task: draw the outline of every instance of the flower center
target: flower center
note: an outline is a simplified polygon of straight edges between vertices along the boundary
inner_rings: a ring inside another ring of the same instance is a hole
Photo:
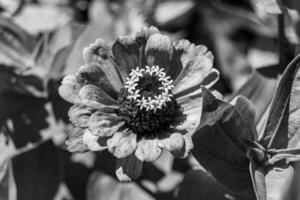
[[[179,107],[171,92],[174,86],[172,85],[173,81],[170,77],[165,75],[164,69],[157,66],[153,66],[151,67],[147,66],[141,69],[139,68],[133,69],[128,78],[120,94],[119,99],[120,108],[119,115],[122,116],[128,127],[134,132],[139,135],[148,136],[157,136],[157,134],[168,130],[174,121],[174,118],[180,111]]]

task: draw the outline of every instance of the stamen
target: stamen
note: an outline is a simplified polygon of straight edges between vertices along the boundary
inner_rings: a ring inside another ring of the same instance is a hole
[[[157,109],[161,109],[165,106],[167,102],[170,102],[173,96],[171,92],[173,88],[173,81],[170,76],[166,76],[163,68],[159,68],[159,66],[153,66],[151,67],[147,66],[141,69],[138,67],[132,70],[128,77],[126,78],[126,82],[124,86],[127,89],[128,93],[127,99],[135,102],[137,107],[138,105],[141,111],[144,108],[146,111],[153,110],[155,113]],[[145,84],[143,86],[148,88],[138,88],[142,86],[138,84]],[[155,88],[150,88],[154,85],[158,87]],[[156,94],[155,92],[159,91],[161,94]],[[160,84],[157,85],[155,81],[151,80],[155,80]],[[147,81],[143,82],[144,78]],[[146,94],[146,96],[143,95]]]

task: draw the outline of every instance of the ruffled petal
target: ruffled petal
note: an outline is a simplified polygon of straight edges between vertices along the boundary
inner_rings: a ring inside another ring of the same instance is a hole
[[[192,149],[193,149],[194,145],[192,139],[192,135],[190,134],[187,134],[183,135],[185,142],[185,149],[184,154],[180,154],[179,157],[184,158],[186,158],[189,154]]]
[[[84,65],[80,67],[77,73],[77,77],[82,83],[87,84],[91,84],[101,88],[110,96],[114,98],[117,98],[118,94],[119,91],[123,84],[119,81],[115,81],[113,80],[118,80],[116,77],[112,77],[113,79],[108,79],[111,78],[111,77],[107,77],[105,73],[101,67],[99,66],[100,64],[95,65],[94,63],[88,66]],[[112,85],[113,83],[114,82],[119,82],[116,88]]]
[[[86,129],[82,137],[83,143],[87,145],[88,149],[91,151],[101,151],[107,148],[106,146],[101,146],[98,141],[99,137],[99,136],[94,135],[90,130]]]
[[[148,139],[142,138],[138,143],[137,148],[135,152],[135,156],[140,160],[142,161],[151,162],[157,160],[160,156],[162,152],[161,148],[158,145],[158,140],[156,139]]]
[[[119,37],[115,43],[113,44],[112,51],[117,63],[117,68],[122,78],[123,82],[126,82],[126,78],[127,78],[132,69],[139,67],[139,58],[140,54],[138,45],[132,37],[126,36],[122,36],[124,37]]]
[[[68,136],[66,142],[67,147],[68,151],[73,152],[77,152],[82,153],[88,151],[88,149],[87,145],[83,142],[82,137],[85,130],[85,129],[80,128],[76,127],[71,127],[67,130],[67,134]]]
[[[79,91],[82,86],[78,81],[75,75],[67,75],[62,81],[62,83],[58,90],[59,93],[62,98],[69,102],[74,104],[79,103],[80,103],[79,95]]]
[[[138,179],[142,173],[143,166],[143,162],[138,159],[134,154],[132,154],[124,158],[118,159],[116,161],[116,175],[120,181],[130,181]]]
[[[141,48],[143,46],[145,47],[147,41],[150,36],[157,33],[160,33],[158,29],[156,27],[152,26],[148,27],[142,27],[135,35],[135,39],[138,44]]]
[[[174,83],[174,88],[172,92],[176,95],[188,89],[199,86],[201,83],[205,78],[205,77],[209,75],[212,69],[212,64],[213,66],[212,60],[204,56],[196,56],[198,57],[194,57],[191,61],[189,61],[187,65],[183,70]]]
[[[109,114],[102,112],[95,112],[91,117],[89,123],[89,127],[93,133],[93,134],[104,137],[108,137],[112,135],[116,132],[122,127],[123,127],[125,123],[122,120],[122,119],[115,114]]]
[[[187,99],[183,102],[181,104],[181,108],[183,109],[183,113],[185,116],[185,120],[180,124],[175,127],[175,130],[179,131],[180,133],[184,134],[183,136],[185,140],[185,151],[182,157],[184,157],[188,155],[189,151],[193,148],[192,137],[195,132],[195,130],[199,127],[201,118],[202,108],[202,97],[199,97],[195,99]]]
[[[126,130],[122,131],[120,131],[115,133],[112,138],[110,138],[107,142],[108,149],[114,156],[118,158],[122,158],[126,157],[134,152],[137,146],[136,135],[130,131]]]
[[[110,84],[111,84],[115,91],[119,92],[122,86],[122,83],[119,75],[117,71],[115,62],[114,62],[112,53],[111,52],[111,48],[107,45],[105,41],[101,39],[97,39],[94,43],[90,45],[83,50],[83,59],[87,66],[94,65],[96,65],[102,69],[107,78],[108,79],[103,81],[105,81],[109,80]],[[100,77],[104,80],[105,78]]]
[[[171,152],[171,153],[177,157],[183,156],[185,153],[185,140],[182,134],[180,133],[172,133],[170,136],[164,139],[158,141],[158,146],[161,148]]]
[[[80,89],[79,96],[82,104],[93,107],[94,108],[102,108],[106,106],[113,107],[117,108],[117,101],[108,95],[105,91],[98,87],[94,85],[89,84],[84,86]]]
[[[68,114],[69,118],[73,125],[77,126],[78,127],[84,128],[88,127],[88,123],[91,115],[92,115],[93,111],[90,107],[83,105],[79,104],[75,104],[69,109]]]
[[[174,58],[175,57],[181,60],[182,66],[186,66],[186,65],[192,58],[196,56],[196,49],[194,44],[189,42],[189,41],[185,39],[181,39],[181,40],[176,41],[173,43],[176,54],[174,54]]]
[[[159,34],[154,34],[149,37],[145,49],[146,60],[146,64],[149,66],[157,65],[160,67],[164,67],[167,74],[171,69],[171,60],[173,53],[173,48],[171,40],[168,36],[163,35]]]
[[[86,65],[93,63],[101,62],[104,58],[104,61],[108,57],[112,56],[111,53],[109,46],[103,39],[98,38],[96,41],[83,49],[83,60]]]
[[[146,63],[145,49],[148,38],[152,35],[156,33],[159,33],[159,30],[155,27],[151,26],[149,27],[142,27],[140,31],[137,32],[135,36],[135,40],[139,46],[140,55],[139,62],[139,66],[143,67],[144,65],[145,67]]]

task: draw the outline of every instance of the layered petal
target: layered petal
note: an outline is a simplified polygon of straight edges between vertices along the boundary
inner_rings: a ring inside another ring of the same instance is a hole
[[[116,175],[120,181],[128,181],[135,180],[139,178],[142,172],[143,166],[143,162],[138,159],[134,154],[132,154],[124,158],[118,159],[117,158],[116,165]]]
[[[179,95],[179,93],[183,92],[191,88],[199,86],[201,83],[205,78],[207,76],[211,73],[213,62],[212,64],[212,60],[205,56],[199,56],[195,57],[190,61],[188,63],[176,80],[175,79],[173,92],[175,95]]]
[[[68,114],[69,118],[73,125],[77,126],[78,127],[84,128],[88,127],[88,123],[91,115],[92,115],[93,111],[94,110],[89,107],[84,105],[79,104],[75,104],[69,109]]]
[[[135,40],[138,44],[141,47],[145,47],[146,45],[146,43],[149,37],[154,34],[159,33],[160,33],[158,29],[155,27],[151,26],[149,27],[142,27],[135,35]]]
[[[107,137],[112,136],[115,132],[119,131],[120,128],[124,126],[125,123],[122,120],[122,119],[115,114],[110,114],[97,111],[99,112],[95,112],[91,117],[89,123],[89,127],[93,133],[94,134],[103,137]]]
[[[82,137],[83,143],[86,144],[86,145],[90,151],[101,151],[107,148],[106,146],[101,146],[98,141],[99,137],[99,136],[94,135],[90,130],[86,129]]]
[[[139,67],[139,58],[140,56],[139,47],[134,38],[127,36],[122,36],[124,37],[119,37],[115,43],[113,44],[112,51],[115,58],[117,64],[117,68],[122,78],[123,82],[125,82],[128,76],[132,69]]]
[[[89,84],[82,87],[79,92],[79,96],[82,104],[89,106],[96,109],[102,108],[106,106],[113,107],[117,107],[117,101],[108,95],[105,91],[98,87],[94,85]]]
[[[181,107],[183,110],[183,115],[185,115],[185,120],[174,128],[182,134],[185,134],[183,135],[185,142],[185,150],[183,157],[187,156],[189,151],[193,148],[193,145],[191,137],[192,137],[196,129],[199,127],[201,118],[202,108],[202,97],[197,97],[199,98],[192,99],[188,98],[183,102],[181,102]]]
[[[78,81],[75,75],[69,75],[63,78],[62,83],[58,90],[59,93],[61,97],[65,99],[67,101],[74,104],[79,103],[80,103],[79,94],[78,96],[79,90],[80,90],[82,86]]]
[[[142,161],[151,162],[157,160],[160,156],[162,152],[162,151],[158,144],[158,140],[156,139],[148,139],[142,138],[138,143],[137,148],[135,152],[135,156],[140,160]]]
[[[99,82],[103,82],[109,87],[113,86],[112,87],[115,91],[119,92],[122,86],[122,83],[119,75],[116,68],[116,64],[114,60],[113,61],[113,56],[111,52],[111,48],[107,45],[105,41],[101,39],[97,39],[94,43],[87,47],[83,50],[83,58],[87,66],[95,65],[99,67],[104,73],[107,77],[99,76]],[[108,84],[107,83],[111,83],[111,86]],[[100,73],[102,72],[97,72]]]
[[[88,149],[87,145],[83,142],[82,137],[84,133],[85,129],[71,126],[67,131],[67,135],[68,135],[66,142],[67,147],[68,151],[73,152],[77,152],[82,153],[88,151]]]
[[[102,39],[98,38],[96,41],[83,49],[83,60],[86,65],[88,65],[92,63],[95,63],[100,62],[108,58],[108,57],[112,57],[112,56],[109,45]]]
[[[147,41],[150,36],[156,33],[159,33],[159,30],[155,27],[151,26],[149,27],[142,27],[140,31],[138,31],[135,35],[135,40],[139,46],[140,55],[139,62],[139,66],[146,66],[145,48],[146,46]]]
[[[176,98],[178,102],[182,102],[183,101],[187,98],[191,98],[192,99],[203,96],[202,95],[202,89],[200,88],[204,87],[208,89],[212,87],[219,79],[219,71],[214,68],[213,68],[210,74],[208,74],[200,84],[196,86],[190,88],[186,90],[185,91],[175,95]]]
[[[172,44],[171,39],[167,36],[160,34],[157,33],[150,36],[148,40],[145,48],[146,64],[149,66],[157,65],[160,67],[164,68],[167,73],[171,70],[171,60],[173,53],[173,48]]]
[[[137,146],[137,143],[136,134],[132,133],[132,132],[127,130],[123,130],[123,131],[116,132],[107,142],[108,149],[115,157],[119,158],[123,158],[128,156],[134,152]]]
[[[172,133],[170,136],[164,139],[158,141],[158,146],[163,149],[169,151],[174,155],[178,157],[183,156],[185,153],[185,141],[184,136],[180,133]]]
[[[119,91],[122,86],[122,84],[118,78],[119,77],[111,76],[113,77],[108,77],[104,71],[101,67],[104,64],[96,64],[92,63],[94,64],[88,65],[89,66],[84,65],[80,67],[77,73],[77,77],[82,83],[87,84],[91,84],[101,88],[110,96],[114,98],[117,98],[118,94]]]

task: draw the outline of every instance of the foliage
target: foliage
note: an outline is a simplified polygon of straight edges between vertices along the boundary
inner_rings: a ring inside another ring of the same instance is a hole
[[[108,1],[70,0],[55,2],[21,0],[7,8],[0,1],[0,179],[0,199],[17,200],[58,200],[65,199],[69,200],[118,199],[145,199],[172,200],[177,199],[234,200],[299,200],[300,108],[300,92],[299,15],[300,3],[296,0],[233,0],[191,1],[178,0]],[[59,96],[58,89],[64,76],[75,73],[82,64],[82,50],[97,38],[113,41],[121,35],[130,35],[142,26],[154,25],[175,40],[185,38],[196,44],[205,44],[214,54],[214,65],[220,72],[220,79],[213,88],[223,94],[201,87],[202,105],[198,105],[202,110],[201,121],[197,130],[193,135],[193,146],[192,155],[184,159],[178,159],[164,152],[161,158],[153,163],[144,163],[141,176],[135,182],[123,184],[116,180],[115,167],[121,165],[108,151],[79,154],[74,154],[67,151],[65,141],[70,132],[70,126],[68,111],[71,105]],[[63,25],[56,14],[66,11],[63,15],[73,19]],[[54,21],[46,22],[42,13],[48,10]],[[28,15],[38,23],[31,27]]]

